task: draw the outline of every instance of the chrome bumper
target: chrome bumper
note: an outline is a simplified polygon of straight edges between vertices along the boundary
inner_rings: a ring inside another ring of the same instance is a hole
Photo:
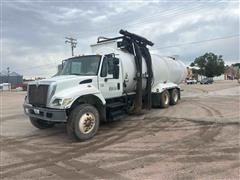
[[[25,114],[30,117],[39,118],[39,119],[54,122],[67,122],[67,119],[66,110],[53,109],[49,108],[34,107],[29,104],[24,104],[23,106]]]

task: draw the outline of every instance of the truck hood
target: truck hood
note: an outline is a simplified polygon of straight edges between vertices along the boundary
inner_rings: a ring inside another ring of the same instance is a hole
[[[97,76],[86,76],[68,75],[63,75],[61,76],[57,76],[47,79],[36,81],[33,83],[30,84],[48,84],[53,87],[54,86],[56,86],[55,93],[59,93],[61,91],[72,88],[76,86],[80,86],[81,84],[85,84],[87,83],[92,84],[96,86],[97,86]]]
[[[85,76],[69,75],[64,75],[60,76],[56,76],[48,79],[40,80],[39,83],[44,82],[42,83],[49,82],[58,82],[56,83],[62,82],[73,81],[77,80],[77,81],[81,80],[90,79],[94,78],[96,76]]]

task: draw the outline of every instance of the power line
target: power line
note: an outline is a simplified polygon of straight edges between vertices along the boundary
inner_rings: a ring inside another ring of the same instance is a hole
[[[184,9],[184,7],[181,11],[177,11],[164,14],[160,14],[160,16],[158,16],[158,14],[155,16],[149,17],[145,17],[149,19],[144,21],[138,22],[134,22],[131,24],[129,24],[129,27],[133,26],[135,26],[130,29],[138,29],[142,24],[143,26],[147,25],[142,23],[152,23],[156,22],[156,18],[160,18],[164,17],[169,18],[173,18],[177,16],[185,15],[189,15],[195,12],[201,13],[201,12],[205,11],[205,15],[211,13],[211,11],[206,12],[206,9],[203,9],[206,7],[205,4],[199,4],[196,6],[191,7],[193,8],[188,8]],[[217,1],[211,1],[208,3],[215,3],[220,4],[222,5],[218,7],[224,8],[224,5],[221,0],[220,2],[219,0]],[[226,7],[225,9],[220,12],[222,12],[227,10]],[[136,26],[137,25],[139,26]]]
[[[174,8],[158,13],[157,14],[153,16],[149,16],[137,19],[137,23],[136,21],[131,24],[129,24],[130,27],[134,25],[136,26],[138,24],[140,25],[147,22],[153,22],[151,21],[146,21],[146,19],[149,20],[153,20],[158,17],[162,17],[166,16],[175,17],[181,15],[187,14],[191,14],[193,12],[206,10],[201,8],[205,4],[197,4],[197,6],[194,6],[190,8]],[[218,38],[206,40],[199,41],[195,42],[192,42],[181,44],[169,46],[156,48],[155,48],[151,50],[159,49],[163,49],[175,47],[182,46],[190,44],[196,44],[198,43],[210,41],[223,39],[230,38],[228,37],[221,37],[223,38]],[[74,55],[73,48],[75,48],[78,40],[71,38],[69,38],[66,42],[71,44],[72,54],[73,55]],[[209,1],[212,3],[222,3],[222,1]],[[76,43],[75,45],[73,44],[72,46],[71,41],[71,39]],[[83,34],[88,34],[92,33],[88,31],[89,32],[85,33]],[[40,67],[40,66],[36,66],[32,68],[35,68]],[[133,29],[138,28],[140,27],[133,27]],[[109,27],[106,31],[110,31]],[[114,26],[118,25],[120,23],[113,25]],[[47,64],[46,66],[48,66],[52,64]],[[41,65],[41,68],[43,66],[45,66],[45,65]],[[108,26],[103,26],[104,28]],[[204,1],[199,1],[202,2]],[[141,21],[142,20],[144,21]]]
[[[142,19],[142,21],[136,21],[132,23],[129,24],[129,26],[133,26],[140,25],[144,23],[148,23],[155,22],[154,20],[158,19],[156,18],[167,17],[172,17],[188,14],[192,14],[190,13],[198,11],[200,10],[201,11],[205,9],[202,9],[203,5],[198,5],[196,6],[195,6],[191,8],[179,8],[175,11],[170,11],[167,13],[162,13],[164,14],[159,13],[152,16],[148,16]]]
[[[199,44],[201,43],[214,41],[228,39],[236,37],[239,37],[240,35],[240,34],[235,34],[237,35],[233,35],[221,37],[209,39],[206,40],[196,41],[185,43],[179,44],[168,46],[150,49],[151,50],[153,50],[164,49],[177,47],[184,46],[192,44]],[[52,66],[56,67],[56,66],[55,62],[54,64],[48,64],[36,66],[31,67],[27,68],[19,69],[17,70],[23,70],[36,68],[43,67]]]
[[[236,34],[238,35],[234,35],[222,37],[210,39],[198,41],[191,42],[180,44],[168,46],[150,49],[153,50],[164,49],[177,47],[184,46],[192,44],[197,44],[207,42],[219,40],[228,39],[236,37],[239,37],[240,35],[240,34]]]
[[[138,23],[140,22],[141,24],[141,20],[145,20],[150,18],[151,20],[154,17],[156,17],[160,15],[164,15],[162,16],[174,14],[174,12],[181,12],[187,10],[187,8],[185,7],[180,7],[182,8],[176,7],[175,7],[167,10],[166,10],[158,12],[154,14],[148,14],[148,16],[144,16],[139,18],[135,18],[134,21]],[[118,23],[111,24],[107,25],[101,24],[100,29],[101,30],[109,30],[109,27],[113,27],[114,25],[114,27],[119,25],[126,24],[126,23],[129,24],[129,20],[128,22],[126,22],[126,18],[122,17],[124,18],[118,18]],[[81,28],[81,30],[85,30],[89,32],[89,28]],[[160,9],[159,6],[158,9]],[[194,7],[196,7],[195,5]],[[120,23],[119,21],[120,19]],[[122,21],[123,20],[125,21]]]
[[[148,23],[155,22],[154,19],[164,17],[171,18],[182,15],[189,14],[190,14],[197,11],[198,12],[204,11],[205,4],[201,4],[203,3],[199,4],[198,4],[190,8],[175,8],[168,10],[162,12],[162,11],[151,16],[148,16],[136,19],[131,23],[126,22],[126,23],[123,22],[120,24],[119,23],[110,25],[104,25],[99,26],[99,31],[100,29],[101,33],[106,32],[110,32],[111,28],[106,28],[109,27],[117,27],[117,26],[121,25],[121,29],[122,27],[123,29],[122,24],[126,24],[125,27],[131,27],[134,29],[139,28],[140,25],[145,26],[146,24],[144,23]],[[84,30],[88,31],[85,33],[82,31],[80,34],[89,35],[94,33],[94,30],[85,29]],[[208,3],[214,3],[223,4],[221,7],[224,5],[221,1],[217,0],[218,1],[211,1]],[[211,13],[211,11],[207,12],[210,13]],[[137,28],[136,25],[137,25],[138,25]],[[134,26],[133,28],[132,26]]]

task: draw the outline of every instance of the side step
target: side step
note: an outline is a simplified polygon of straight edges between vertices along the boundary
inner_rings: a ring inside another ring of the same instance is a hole
[[[126,112],[123,110],[119,110],[111,112],[109,114],[109,119],[110,121],[114,121],[119,120],[127,116]]]
[[[122,102],[112,102],[114,103],[109,103],[105,106],[108,108],[113,109],[122,107],[126,106],[126,104]]]
[[[107,109],[107,117],[108,121],[115,121],[123,118],[126,117],[127,113],[126,115],[126,108],[125,110],[126,104],[122,102],[112,102],[114,103],[110,103],[106,105]]]

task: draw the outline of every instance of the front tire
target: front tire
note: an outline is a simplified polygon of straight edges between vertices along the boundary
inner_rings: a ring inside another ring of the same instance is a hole
[[[55,123],[51,122],[50,122],[36,118],[30,117],[30,121],[33,126],[39,129],[45,129],[54,127]]]
[[[160,95],[160,108],[168,108],[169,107],[170,99],[170,95],[168,90],[163,91]]]
[[[68,135],[78,140],[82,141],[87,140],[91,138],[96,134],[99,127],[99,113],[97,109],[93,106],[88,104],[78,105],[75,109],[74,108],[70,114],[67,124],[67,131]]]

